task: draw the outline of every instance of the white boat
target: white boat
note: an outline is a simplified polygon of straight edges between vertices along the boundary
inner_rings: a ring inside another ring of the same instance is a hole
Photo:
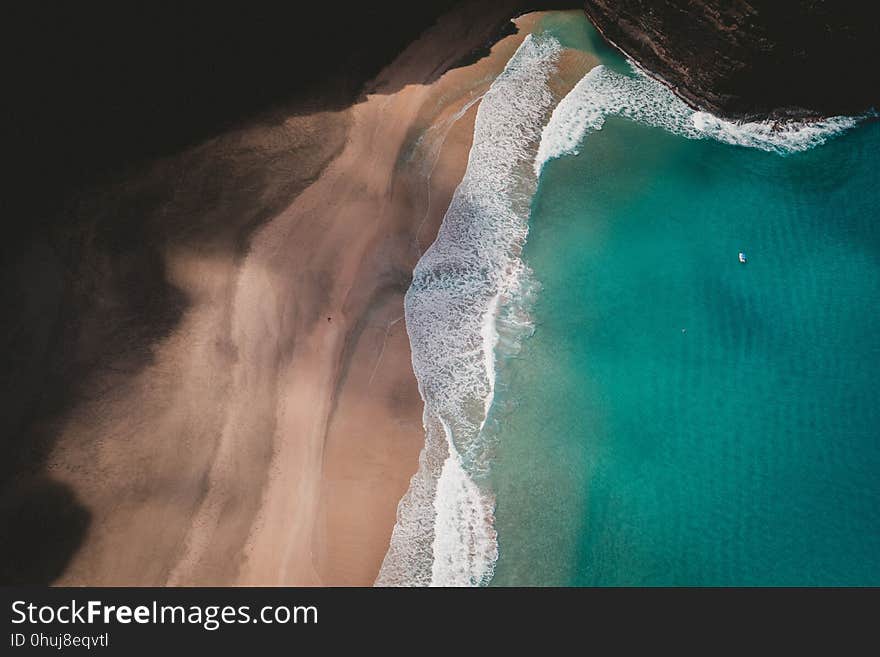
[[[744,252],[739,252],[738,256],[739,258],[739,262],[741,263],[745,263],[748,261]]]

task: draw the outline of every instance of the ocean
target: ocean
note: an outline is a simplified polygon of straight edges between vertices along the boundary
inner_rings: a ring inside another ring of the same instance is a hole
[[[480,105],[469,167],[434,245],[418,264],[406,304],[414,367],[425,403],[426,446],[421,467],[400,507],[397,527],[377,584],[455,585],[791,585],[880,584],[880,318],[875,304],[880,295],[880,123],[843,116],[815,124],[733,124],[691,109],[605,46],[580,13],[550,13],[521,47]],[[601,60],[560,102],[547,90],[563,48],[583,49]]]

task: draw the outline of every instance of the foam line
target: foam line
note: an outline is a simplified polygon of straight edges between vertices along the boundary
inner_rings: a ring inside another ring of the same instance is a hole
[[[634,68],[634,76],[628,76],[599,65],[586,74],[558,105],[543,132],[534,168],[537,175],[550,159],[574,153],[586,134],[601,129],[607,116],[619,115],[647,125],[661,128],[689,139],[715,139],[725,143],[784,154],[802,151],[819,145],[843,131],[857,124],[859,117],[837,116],[818,121],[731,122],[690,108],[662,84]]]
[[[532,166],[544,123],[548,120],[554,99],[548,85],[562,49],[555,39],[528,35],[484,96],[478,109],[466,173],[455,192],[436,239],[417,264],[405,301],[406,323],[412,349],[413,366],[425,404],[423,419],[427,436],[419,468],[399,506],[397,522],[376,585],[431,585],[464,586],[486,584],[491,578],[498,552],[494,524],[494,496],[479,476],[487,445],[483,430],[494,394],[494,349],[498,342],[497,325],[498,308],[517,294],[528,271],[518,256],[527,235],[530,202],[537,183]]]

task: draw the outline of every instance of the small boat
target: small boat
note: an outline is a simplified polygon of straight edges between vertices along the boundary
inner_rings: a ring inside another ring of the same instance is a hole
[[[739,252],[738,256],[740,264],[741,263],[745,263],[748,261],[744,252]]]

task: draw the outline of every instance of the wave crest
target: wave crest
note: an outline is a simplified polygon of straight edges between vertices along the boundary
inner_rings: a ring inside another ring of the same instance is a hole
[[[664,85],[636,69],[634,76],[628,76],[599,65],[586,74],[557,106],[544,130],[534,166],[535,173],[539,174],[545,163],[551,159],[576,152],[577,146],[587,133],[601,129],[607,116],[617,115],[691,139],[711,138],[726,143],[784,154],[807,150],[856,125],[859,119],[855,117],[838,116],[816,121],[731,122],[689,107]]]

